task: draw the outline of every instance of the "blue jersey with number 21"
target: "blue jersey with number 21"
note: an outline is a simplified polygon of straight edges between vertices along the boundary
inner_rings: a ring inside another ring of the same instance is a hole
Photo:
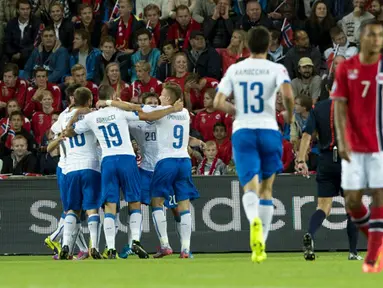
[[[80,134],[90,130],[95,134],[102,150],[102,157],[120,155],[128,155],[135,156],[130,137],[128,121],[138,121],[139,117],[137,113],[124,111],[114,107],[107,107],[85,115],[84,119],[76,123],[74,131],[78,134]]]
[[[236,112],[235,120],[233,124],[233,133],[240,129],[265,129],[278,130],[275,107],[276,99],[276,95],[282,83],[291,83],[286,68],[282,65],[263,59],[249,58],[240,62],[230,66],[218,87],[218,91],[229,97],[234,93]]]

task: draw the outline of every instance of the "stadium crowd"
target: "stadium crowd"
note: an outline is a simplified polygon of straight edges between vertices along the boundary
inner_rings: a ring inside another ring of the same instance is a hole
[[[270,30],[272,41],[269,52],[269,60],[284,64],[291,78],[295,97],[295,115],[292,125],[285,124],[282,115],[283,107],[281,97],[277,97],[277,120],[283,135],[283,163],[285,172],[292,172],[303,129],[313,104],[328,98],[337,64],[358,53],[359,26],[363,20],[373,18],[383,21],[382,4],[380,0],[213,0],[107,0],[103,1],[97,0],[0,0],[0,72],[2,76],[0,83],[0,156],[1,174],[22,175],[26,173],[47,175],[55,174],[59,156],[59,150],[47,153],[46,148],[53,136],[49,128],[57,120],[59,113],[68,106],[76,88],[85,86],[92,91],[94,105],[98,99],[98,87],[103,84],[112,86],[121,100],[139,104],[145,93],[161,94],[162,82],[174,82],[180,85],[184,94],[184,102],[191,115],[191,135],[206,142],[206,150],[188,149],[193,163],[193,173],[197,175],[214,175],[235,174],[230,140],[233,120],[231,116],[213,108],[213,102],[218,84],[228,67],[249,55],[246,38],[248,30],[259,25],[265,26]],[[318,150],[314,138],[307,159],[311,171],[315,169]],[[137,163],[140,164],[140,151],[136,144]]]

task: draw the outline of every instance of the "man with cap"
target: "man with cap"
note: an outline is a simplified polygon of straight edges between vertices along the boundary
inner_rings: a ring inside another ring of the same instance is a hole
[[[298,65],[298,77],[292,80],[292,86],[295,96],[299,96],[302,95],[307,96],[311,98],[314,104],[316,103],[320,95],[321,91],[321,78],[319,75],[315,75],[314,70],[314,65],[312,60],[308,57],[304,57],[299,60]]]
[[[186,52],[188,59],[188,68],[189,72],[197,73],[202,77],[208,77],[213,78],[219,80],[221,79],[221,59],[217,51],[213,48],[208,46],[205,39],[203,32],[198,30],[193,30],[190,35],[190,47]]]

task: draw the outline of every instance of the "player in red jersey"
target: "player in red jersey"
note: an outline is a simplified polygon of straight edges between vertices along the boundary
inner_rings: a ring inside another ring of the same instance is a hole
[[[363,265],[363,272],[370,273],[375,273],[383,270],[383,166],[383,64],[383,60],[380,51],[383,45],[383,26],[374,19],[363,22],[360,29],[360,53],[339,64],[336,72],[336,76],[331,96],[335,101],[335,122],[338,139],[338,150],[342,159],[342,186],[345,196],[346,208],[353,221],[368,238],[368,252]],[[372,195],[371,212],[362,202],[362,197],[366,188],[370,188]]]

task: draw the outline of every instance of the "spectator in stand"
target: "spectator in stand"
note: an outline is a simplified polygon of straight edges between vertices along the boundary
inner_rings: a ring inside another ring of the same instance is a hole
[[[60,151],[59,147],[51,152],[49,153],[46,152],[46,149],[49,143],[49,142],[53,141],[55,136],[51,129],[48,129],[43,137],[40,149],[43,153],[42,152],[39,158],[40,162],[39,169],[40,167],[40,169],[39,173],[43,175],[55,175],[60,156]],[[52,114],[52,117],[51,126],[56,122],[57,122],[59,115],[60,114],[56,112]]]
[[[34,44],[40,28],[40,21],[35,17],[31,16],[31,3],[27,0],[19,0],[17,8],[18,16],[10,20],[5,28],[4,49],[4,56],[3,63],[12,62],[18,64],[19,69],[23,69],[25,64],[34,48]]]
[[[321,88],[321,93],[319,101],[325,100],[329,98],[330,91],[331,91],[335,76],[335,72],[338,65],[346,59],[343,55],[337,55],[333,60],[333,65],[330,65],[331,72],[330,70],[329,75],[327,75],[323,78]]]
[[[344,16],[352,12],[354,8],[353,7],[353,0],[323,0],[326,4],[331,14],[335,19],[337,21],[341,20]]]
[[[52,83],[60,83],[65,75],[69,72],[69,55],[67,49],[61,46],[61,42],[56,38],[55,31],[53,27],[46,27],[42,32],[42,41],[39,47],[35,48],[32,53],[25,65],[24,72],[24,79],[31,79],[37,67],[44,67],[48,74],[48,81]]]
[[[227,129],[226,125],[222,122],[217,122],[214,126],[213,130],[214,132],[215,141],[218,149],[218,158],[222,160],[226,165],[228,165],[232,159],[232,144],[230,139],[227,135]]]
[[[146,17],[146,8],[150,6],[155,6],[158,8],[159,16],[161,16],[161,20],[166,20],[169,16],[169,9],[168,0],[136,0],[135,6],[136,10],[136,14],[139,18],[143,19],[142,18]]]
[[[380,0],[373,0],[370,7],[369,11],[379,22],[383,23],[383,14],[382,5]]]
[[[17,15],[17,7],[16,9],[17,1],[15,0],[0,0],[0,58],[1,60],[3,55],[4,37],[5,29],[7,24],[11,19],[16,17]]]
[[[153,48],[161,48],[163,45],[163,43],[167,36],[167,32],[169,27],[168,23],[166,20],[162,20],[160,19],[161,11],[159,7],[157,5],[153,4],[148,4],[144,9],[144,21],[146,24],[146,29],[147,29],[152,33],[151,46]]]
[[[157,70],[156,74],[157,78],[158,79],[162,82],[164,82],[166,78],[171,77],[172,73],[171,64],[173,60],[174,56],[177,52],[177,48],[175,42],[172,40],[165,40],[163,44],[162,53],[157,64]]]
[[[74,32],[73,28],[73,24],[70,19],[64,19],[64,7],[61,3],[57,1],[52,4],[50,8],[50,16],[51,20],[48,24],[53,27],[56,35],[56,39],[59,39],[63,47],[67,49],[72,49],[73,38],[74,38],[73,32]]]
[[[222,67],[222,75],[224,75],[229,67],[243,57],[247,57],[251,54],[247,46],[247,33],[242,30],[234,30],[233,34],[232,34],[229,46],[225,49],[218,49],[218,53],[219,53],[221,57]]]
[[[117,50],[129,55],[133,54],[135,50],[135,43],[136,39],[135,32],[144,27],[145,27],[143,22],[136,19],[136,18],[132,13],[133,8],[133,4],[132,0],[120,0],[119,2],[120,10],[119,8],[120,17],[116,19],[111,23],[109,24],[109,28],[108,32],[110,36],[114,37],[116,40],[116,44]]]
[[[12,140],[12,148],[13,152],[8,156],[3,159],[3,166],[0,174],[24,175],[22,174],[26,173],[37,173],[37,159],[28,148],[27,139],[21,135],[16,135]]]
[[[217,4],[214,9],[214,14],[210,17],[205,19],[204,24],[204,33],[205,37],[213,48],[226,48],[230,43],[231,38],[234,30],[234,23],[229,17],[230,4],[230,0],[218,0]]]
[[[118,61],[118,57],[123,54],[122,53],[116,50],[114,38],[108,35],[108,36],[103,37],[101,40],[100,48],[102,53],[100,57],[100,77],[104,79],[105,70],[107,66],[111,63],[119,62]]]
[[[275,29],[271,29],[270,31],[271,35],[271,42],[268,53],[268,57],[267,59],[273,62],[281,64],[284,64],[284,60],[289,49],[288,47],[284,47],[281,43],[281,33],[280,31]]]
[[[257,26],[263,26],[269,29],[273,28],[274,27],[273,22],[269,19],[265,13],[262,13],[262,9],[260,3],[256,0],[249,0],[246,5],[246,15],[240,17],[236,23],[236,28],[239,29],[246,31],[246,32],[253,28]]]
[[[267,9],[266,9],[268,17],[273,21],[275,27],[277,27],[279,31],[282,27],[285,18],[291,25],[295,26],[297,23],[297,17],[299,6],[299,0],[268,0],[267,3]]]
[[[199,0],[198,2],[197,0],[197,5],[194,11],[195,11],[195,14],[200,16],[203,20],[202,24],[205,21],[214,14],[214,12],[217,2],[216,0],[209,0],[203,1]],[[231,7],[228,8],[231,9]],[[234,13],[234,11],[231,12]]]
[[[327,48],[331,47],[331,42],[332,44],[330,33],[330,29],[337,25],[335,21],[328,10],[328,8],[323,1],[316,1],[312,8],[312,12],[310,18],[306,21],[305,26],[305,30],[308,34],[311,44],[316,47],[318,46],[321,53],[323,53]]]
[[[21,111],[21,109],[16,99],[12,99],[8,101],[6,108],[7,113],[6,113],[5,117],[0,119],[0,138],[4,136],[11,128],[12,130],[10,116],[14,111]],[[31,124],[28,118],[24,117],[23,118],[23,122],[22,126],[26,131],[30,132],[31,130]]]
[[[290,141],[293,145],[295,153],[296,152],[298,152],[301,138],[302,138],[302,132],[306,124],[310,111],[312,107],[312,101],[309,97],[301,95],[297,95],[295,99],[295,111],[293,116],[293,120],[291,124],[290,139]]]
[[[328,49],[324,52],[324,56],[327,61],[331,62],[335,54],[336,49],[339,44],[338,51],[338,55],[342,55],[347,59],[357,54],[358,52],[358,48],[357,48],[355,43],[350,43],[342,29],[337,26],[335,26],[330,30],[330,34],[333,42],[333,47]]]
[[[178,8],[182,6],[187,7],[194,19],[199,23],[203,23],[203,18],[195,13],[198,5],[198,0],[169,0],[168,3],[169,17],[172,19],[176,19],[177,21],[177,14]]]
[[[214,48],[207,46],[206,41],[204,37],[203,32],[199,31],[192,31],[190,35],[190,43],[191,49],[187,50],[188,64],[188,71],[191,72],[198,73],[202,77],[209,77],[217,79],[221,79],[221,61],[220,57],[218,53]]]
[[[41,93],[43,94],[41,102],[42,106],[42,111],[35,112],[32,117],[31,121],[32,125],[32,130],[34,134],[36,143],[40,143],[42,142],[42,138],[47,130],[51,128],[52,115],[54,111],[54,108],[52,107],[53,101],[53,97],[50,91],[46,90],[45,90]]]
[[[138,45],[139,49],[137,52],[132,55],[132,71],[131,82],[137,81],[137,75],[135,70],[135,66],[138,61],[144,60],[150,63],[151,69],[150,74],[152,77],[156,77],[156,66],[159,60],[161,52],[156,48],[151,48],[152,33],[147,30],[148,29],[143,28],[136,32]]]
[[[61,104],[62,106],[61,100],[62,100],[60,88],[56,85],[48,82],[48,73],[43,67],[38,67],[35,71],[34,77],[36,81],[36,87],[28,87],[26,95],[26,102],[24,110],[24,114],[28,117],[32,117],[33,113],[36,112],[42,111],[42,107],[41,103],[43,96],[43,92],[47,90],[50,91],[53,97],[53,105],[54,111],[61,112]]]
[[[90,41],[90,37],[88,32],[80,29],[81,30],[76,30],[74,34],[73,49],[72,55],[70,57],[70,68],[72,68],[75,64],[79,64],[86,67],[86,79],[93,82],[97,84],[100,83],[100,58],[101,52],[100,50],[89,45]]]
[[[197,22],[191,18],[191,14],[189,9],[186,5],[181,5],[176,8],[176,22],[171,25],[168,30],[167,39],[170,40],[174,40],[180,51],[185,50],[189,48],[189,42],[192,31],[197,30],[198,32],[201,28],[201,25]]]
[[[127,95],[128,96],[127,101],[137,103],[141,103],[141,98],[142,94],[147,92],[156,93],[157,95],[161,95],[162,89],[162,82],[155,78],[150,76],[151,66],[148,62],[141,60],[135,64],[135,69],[137,73],[137,80],[132,83],[128,90],[129,91]]]
[[[106,66],[104,77],[102,81],[100,86],[103,85],[107,85],[113,87],[116,93],[117,98],[123,99],[125,102],[128,97],[129,88],[128,84],[121,80],[121,76],[119,64],[117,63],[111,63]]]
[[[303,57],[307,57],[311,59],[314,63],[315,73],[319,73],[321,64],[321,54],[318,48],[310,46],[309,38],[306,32],[302,30],[297,30],[294,32],[295,46],[290,49],[287,53],[285,59],[284,64],[288,72],[291,79],[297,78],[298,72],[298,64],[299,60]]]
[[[0,81],[0,115],[6,106],[7,102],[12,99],[16,99],[20,107],[23,108],[25,101],[25,97],[28,85],[27,85],[26,81],[22,80],[23,79],[18,78],[19,70],[17,65],[12,63],[7,63],[3,69],[4,73],[3,74],[3,81]]]
[[[360,27],[362,22],[366,20],[372,19],[375,17],[365,10],[365,6],[366,2],[365,0],[353,0],[353,4],[354,10],[349,14],[343,17],[338,23],[338,24],[342,29],[346,35],[349,42],[352,43],[359,44]]]
[[[75,90],[81,87],[83,87],[79,84],[70,84],[65,90],[66,99],[65,100],[66,104],[65,107],[66,107],[70,106],[74,104],[74,94]]]
[[[28,145],[28,151],[35,151],[37,147],[37,144],[33,136],[29,131],[24,128],[25,124],[25,117],[21,111],[15,111],[10,114],[9,120],[10,118],[11,128],[1,137],[0,144],[0,156],[7,155],[11,154],[12,143],[12,139],[17,135],[21,135],[27,139]]]
[[[98,48],[100,45],[101,40],[102,36],[103,26],[104,25],[100,19],[94,18],[93,10],[93,6],[88,4],[81,4],[79,9],[80,17],[80,21],[76,22],[74,26],[76,30],[80,30],[78,29],[84,30],[88,32],[90,36],[90,41],[87,43],[89,44],[93,47]]]
[[[205,142],[208,141],[214,140],[214,127],[217,122],[223,122],[226,114],[221,111],[215,110],[213,106],[213,102],[216,92],[214,88],[208,88],[204,94],[204,109],[199,112],[196,116],[194,122],[194,128],[201,133],[202,137]]]
[[[294,172],[294,151],[293,146],[289,141],[284,138],[282,140],[283,149],[282,154],[283,172],[286,173],[290,173]],[[279,128],[279,130],[283,136],[283,126],[278,124]]]
[[[207,141],[204,150],[204,154],[205,156],[203,160],[200,164],[197,169],[197,175],[212,176],[216,176],[225,175],[226,173],[226,166],[221,159],[219,159],[217,155],[218,153],[216,143],[213,141]]]
[[[207,89],[213,88],[214,91],[219,84],[218,80],[213,78],[203,77],[196,73],[191,73],[186,76],[185,82],[184,95],[185,101],[185,105],[190,111],[199,110],[206,108],[205,94],[207,91]],[[214,94],[212,97],[214,100]]]
[[[319,75],[315,75],[314,70],[314,65],[311,59],[306,57],[304,57],[299,60],[298,67],[298,77],[292,80],[292,86],[294,93],[297,97],[298,95],[305,96],[312,99],[312,104],[315,104],[318,100],[321,93],[321,78]]]
[[[60,4],[63,8],[63,17],[70,20],[71,15],[68,3],[68,0],[31,0],[32,6],[32,14],[33,14],[43,22],[46,26],[50,24],[52,20],[51,15],[51,10],[52,6],[56,4]]]
[[[165,79],[165,82],[172,82],[176,83],[181,87],[182,91],[184,91],[185,85],[185,80],[188,74],[188,60],[186,54],[182,52],[177,52],[179,53],[176,53],[172,61],[172,76]]]
[[[71,69],[71,76],[67,77],[66,82],[66,86],[68,86],[72,84],[78,84],[82,86],[80,87],[85,87],[89,89],[92,93],[93,97],[93,107],[98,101],[98,86],[94,83],[92,81],[88,81],[86,77],[86,68],[80,64],[75,64]]]

